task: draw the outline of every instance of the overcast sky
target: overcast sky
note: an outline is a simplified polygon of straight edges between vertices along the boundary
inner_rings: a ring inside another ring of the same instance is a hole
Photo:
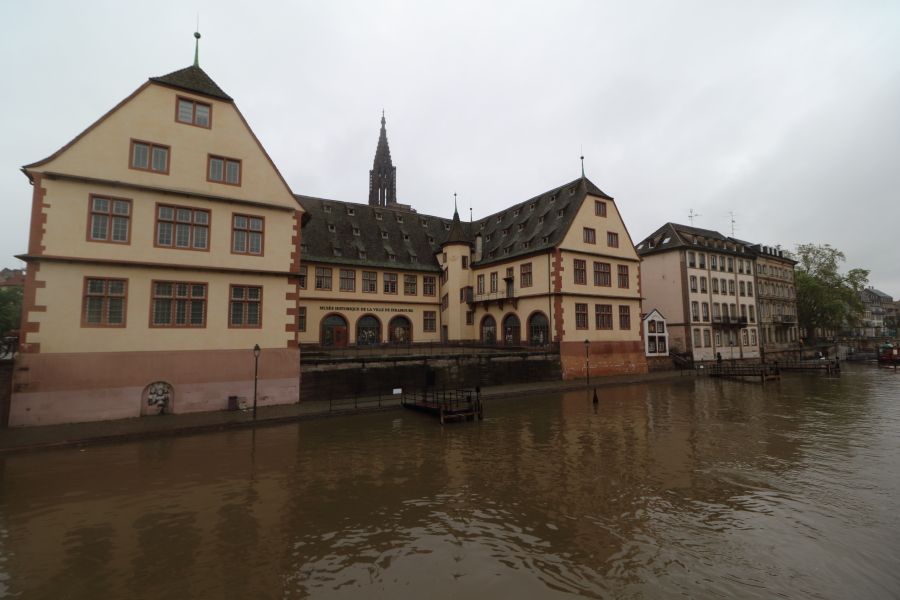
[[[900,6],[896,0],[589,2],[258,2],[217,0],[132,2],[4,0],[0,3],[2,78],[0,85],[0,195],[4,207],[0,266],[21,266],[12,255],[26,252],[31,190],[19,167],[52,154],[147,79],[191,65],[197,13],[200,17],[202,67],[236,102],[295,193],[365,203],[382,108],[386,111],[389,141],[398,176],[398,198],[421,212],[450,217],[454,190],[459,194],[461,215],[471,206],[477,219],[578,177],[582,146],[587,176],[615,200],[636,243],[666,221],[687,223],[690,209],[699,214],[693,224],[730,234],[733,211],[737,238],[793,249],[798,242],[829,243],[846,252],[845,268],[869,268],[871,285],[900,297]]]

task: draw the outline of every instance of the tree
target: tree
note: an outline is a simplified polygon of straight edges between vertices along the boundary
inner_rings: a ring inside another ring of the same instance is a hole
[[[869,270],[855,268],[842,275],[839,271],[839,264],[845,261],[845,254],[829,245],[799,244],[796,250],[798,263],[796,267],[795,276],[799,325],[807,330],[807,335],[812,336],[816,330],[836,330],[857,324],[864,312],[860,294],[868,281]]]
[[[19,329],[22,301],[22,288],[18,286],[0,287],[0,336],[4,336],[7,331]]]

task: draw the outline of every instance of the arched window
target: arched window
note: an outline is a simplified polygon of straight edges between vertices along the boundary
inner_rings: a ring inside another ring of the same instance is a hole
[[[483,318],[481,322],[481,333],[480,338],[482,343],[489,344],[496,343],[496,321],[492,316],[488,315]]]
[[[402,344],[412,342],[412,329],[410,321],[406,317],[400,316],[396,316],[389,322],[389,341],[392,343]]]
[[[549,325],[547,317],[542,312],[536,312],[530,316],[528,324],[529,344],[539,346],[544,345],[549,343]]]
[[[348,325],[346,320],[343,316],[336,314],[332,314],[323,318],[321,326],[320,340],[322,346],[342,347],[346,347],[348,339]]]
[[[518,345],[520,342],[520,322],[516,314],[510,312],[503,320],[503,339],[505,344],[510,345]]]
[[[356,341],[357,345],[374,345],[380,343],[381,339],[381,325],[377,318],[371,315],[366,315],[359,318],[357,322],[356,335]]]

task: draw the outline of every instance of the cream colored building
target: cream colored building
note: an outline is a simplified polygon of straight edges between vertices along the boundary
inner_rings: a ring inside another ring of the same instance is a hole
[[[641,339],[640,261],[613,199],[583,177],[474,222],[463,223],[455,212],[451,220],[422,214],[396,200],[396,170],[390,160],[384,120],[370,180],[370,204],[358,204],[297,195],[309,218],[303,229],[300,311],[300,343],[330,347],[425,342],[467,342],[513,346],[558,344],[566,378],[594,374],[647,371]]]
[[[28,262],[21,350],[15,373],[9,424],[15,426],[131,417],[163,411],[176,413],[227,408],[231,396],[247,400],[253,395],[254,346],[259,344],[259,405],[299,401],[299,348],[295,326],[302,209],[233,101],[196,65],[148,81],[57,152],[22,169],[34,188],[28,253],[20,258]]]
[[[744,242],[728,238],[717,232],[671,223],[667,223],[637,245],[637,252],[642,257],[641,273],[645,304],[656,308],[668,317],[669,351],[689,353],[695,361],[715,361],[720,355],[724,359],[759,359],[760,351],[754,272],[755,256]]]
[[[757,300],[759,312],[760,341],[762,354],[769,360],[786,357],[799,350],[799,338],[796,293],[794,274],[795,261],[783,250],[769,246],[755,245],[750,248],[756,255],[756,278]]]

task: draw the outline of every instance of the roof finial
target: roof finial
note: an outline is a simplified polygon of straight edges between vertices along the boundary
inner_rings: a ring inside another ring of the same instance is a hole
[[[458,214],[457,205],[457,194],[458,193],[454,192],[454,213],[457,214]]]
[[[580,158],[581,162],[581,178],[585,178],[584,164],[583,145],[581,147],[581,154]]]
[[[385,113],[384,109],[382,110],[382,114],[381,123],[382,127],[384,127],[386,123],[385,117]]]
[[[195,51],[194,62],[193,66],[199,67],[199,41],[201,37],[200,31],[194,31],[195,43]],[[198,17],[198,30],[199,28],[199,15]]]

